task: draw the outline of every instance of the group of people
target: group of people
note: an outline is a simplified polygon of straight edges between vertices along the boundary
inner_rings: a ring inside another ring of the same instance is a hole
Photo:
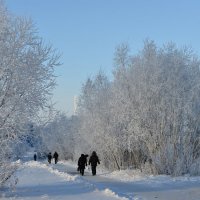
[[[99,159],[95,151],[93,151],[92,154],[89,159],[89,164],[88,162],[89,166],[91,163],[92,173],[93,176],[96,175],[96,170],[97,164],[101,164],[100,163]],[[80,158],[78,160],[78,169],[77,169],[83,177],[85,168],[87,165],[87,159],[88,155],[81,154]]]
[[[48,159],[48,163],[51,164],[51,161],[54,157],[55,163],[56,165],[58,161],[58,156],[59,156],[57,152],[55,151],[56,152],[52,155],[54,156],[52,156],[51,152],[49,153],[47,157]]]
[[[82,176],[84,175],[84,171],[86,166],[87,166],[87,164],[91,165],[92,173],[93,176],[96,175],[96,170],[97,164],[101,164],[100,163],[99,159],[95,151],[93,151],[92,154],[89,159],[89,162],[87,162],[87,157],[90,155],[86,154],[81,154],[80,158],[78,160],[78,167],[77,171],[79,171]],[[55,163],[56,164],[57,164],[59,155],[58,154],[55,150],[55,152],[52,157],[52,155],[50,151],[48,155],[47,156],[48,162],[50,165],[52,160],[54,157]],[[34,159],[36,162],[37,158],[37,156],[35,153],[34,155]]]
[[[55,164],[57,164],[59,155],[58,154],[55,150],[55,152],[52,157],[51,151],[47,156],[48,162],[50,165],[53,158],[55,159]],[[37,154],[35,153],[33,157],[35,162],[36,160],[37,162]]]

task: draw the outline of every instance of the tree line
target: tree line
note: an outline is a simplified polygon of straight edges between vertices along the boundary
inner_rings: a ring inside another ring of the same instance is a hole
[[[135,55],[131,55],[128,45],[124,44],[117,46],[114,59],[113,79],[109,80],[107,76],[101,71],[93,78],[88,78],[83,85],[79,98],[79,102],[77,115],[63,120],[61,116],[55,120],[56,126],[52,124],[48,126],[49,130],[45,137],[49,134],[47,141],[55,134],[56,139],[53,139],[54,147],[59,146],[66,157],[76,159],[83,152],[87,153],[96,150],[105,168],[112,169],[118,169],[135,168],[149,173],[160,174],[180,175],[188,173],[193,175],[200,174],[200,75],[200,62],[199,58],[190,48],[186,47],[179,48],[173,43],[169,43],[159,48],[154,41],[146,40],[141,51]]]

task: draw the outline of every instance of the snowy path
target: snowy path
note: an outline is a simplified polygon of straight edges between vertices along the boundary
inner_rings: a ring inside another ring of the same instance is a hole
[[[97,189],[92,185],[85,181],[79,176],[73,176],[66,173],[63,173],[57,170],[52,168],[53,165],[49,166],[45,164],[40,163],[31,161],[24,164],[22,166],[16,174],[19,180],[16,189],[12,193],[5,191],[7,190],[1,191],[0,189],[0,199],[5,200],[37,200],[41,199],[48,200],[67,200],[65,199],[74,200],[94,199],[97,200],[109,200],[124,199],[120,198],[109,190],[105,190],[101,191]]]
[[[86,171],[85,175],[83,178],[93,185],[100,190],[104,190],[108,188],[116,194],[122,197],[126,197],[127,199],[134,200],[140,200],[138,199],[147,200],[159,199],[162,200],[200,200],[200,177],[192,178],[187,177],[175,178],[164,176],[149,177],[142,180],[140,179],[133,181],[129,182],[125,181],[119,181],[120,176],[116,179],[110,178],[108,173],[106,178],[105,176],[106,174],[101,173],[95,177]],[[65,168],[66,172],[70,174],[77,174],[76,170],[72,166],[68,164]],[[63,167],[56,166],[61,171]]]
[[[191,178],[189,177],[182,177],[174,179],[167,176],[158,176],[154,177],[152,176],[142,178],[142,177],[131,176],[127,178],[123,172],[118,172],[114,174],[108,173],[108,174],[97,171],[97,176],[92,176],[90,171],[86,170],[84,177],[80,176],[76,170],[76,166],[68,162],[60,162],[56,165],[54,164],[48,165],[46,162],[44,163],[29,161],[30,162],[21,163],[21,166],[16,175],[18,176],[19,182],[15,191],[11,193],[6,193],[6,191],[0,191],[0,199],[5,200],[37,200],[41,199],[56,200],[62,200],[66,199],[73,200],[92,200],[90,199],[101,200],[125,199],[134,200],[151,200],[155,199],[164,200],[200,200],[200,177]]]

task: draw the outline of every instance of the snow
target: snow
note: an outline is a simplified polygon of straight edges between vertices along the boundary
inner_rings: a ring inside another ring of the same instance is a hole
[[[110,173],[99,169],[99,165],[97,168],[97,176],[92,176],[90,168],[87,168],[83,177],[79,175],[76,169],[76,163],[60,161],[58,164],[48,164],[47,161],[40,162],[27,160],[24,161],[20,160],[18,161],[19,168],[15,175],[17,178],[17,184],[15,189],[14,186],[12,192],[5,188],[0,190],[0,198],[3,200],[37,200],[41,199],[58,200],[62,200],[66,199],[75,200],[81,199],[82,200],[89,199],[102,200],[130,200],[149,200],[153,199],[172,200],[200,200],[200,177],[192,177],[186,176],[174,178],[169,176],[147,176],[136,170],[124,170]]]

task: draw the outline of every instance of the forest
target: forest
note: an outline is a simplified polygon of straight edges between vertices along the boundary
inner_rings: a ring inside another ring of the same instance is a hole
[[[70,159],[76,162],[81,153],[89,154],[95,150],[98,154],[103,167],[110,170],[139,169],[144,173],[155,174],[166,174],[177,176],[185,174],[200,175],[200,67],[200,61],[199,56],[195,54],[191,48],[187,47],[178,48],[175,43],[168,43],[159,48],[154,41],[145,40],[144,45],[140,52],[132,54],[128,44],[122,44],[116,47],[114,55],[113,77],[111,81],[101,70],[94,77],[90,77],[83,83],[79,97],[77,113],[72,116],[68,116],[64,113],[55,110],[51,102],[51,93],[56,84],[56,77],[53,70],[59,65],[59,54],[51,45],[47,45],[38,34],[36,28],[31,20],[11,15],[2,4],[0,10],[0,144],[1,148],[0,155],[0,186],[13,174],[17,167],[12,161],[18,159],[30,145],[35,148],[41,159],[49,152],[58,151],[61,159]]]
[[[199,104],[200,98],[199,60],[198,56],[194,54],[190,48],[177,48],[175,44],[170,43],[160,48],[156,46],[155,42],[147,40],[144,44],[142,51],[135,55],[131,55],[128,46],[123,44],[116,48],[115,56],[114,60],[115,64],[113,71],[113,81],[108,80],[104,73],[100,71],[94,78],[88,78],[83,85],[79,99],[78,110],[76,115],[69,118],[63,115],[59,115],[49,124],[41,129],[44,146],[49,150],[59,149],[63,158],[76,160],[82,152],[87,153],[96,150],[100,157],[104,167],[111,170],[132,169],[139,169],[145,173],[158,174],[167,174],[175,176],[186,174],[197,175],[200,173],[200,133],[199,120],[200,108]]]

